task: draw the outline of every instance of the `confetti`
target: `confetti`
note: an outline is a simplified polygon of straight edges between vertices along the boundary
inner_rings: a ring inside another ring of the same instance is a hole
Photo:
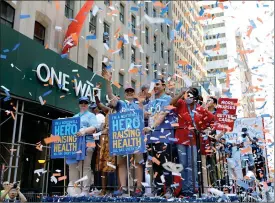
[[[26,14],[27,15],[21,14],[20,17],[20,19],[25,19],[30,18],[30,15]]]
[[[7,55],[2,55],[1,53],[0,58],[5,59],[7,58]]]

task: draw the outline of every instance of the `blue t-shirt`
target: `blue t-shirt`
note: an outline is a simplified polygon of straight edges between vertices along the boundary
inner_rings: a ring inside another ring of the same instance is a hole
[[[87,111],[83,113],[79,113],[73,116],[74,117],[80,117],[80,130],[83,129],[90,127],[94,127],[98,128],[99,126],[99,124],[96,118],[95,114],[92,113],[88,111]],[[77,150],[81,150],[83,152],[77,155],[76,159],[66,159],[66,163],[68,164],[72,164],[77,162],[78,160],[82,160],[83,155],[82,153],[86,153],[86,143],[90,142],[94,142],[93,136],[91,135],[88,135],[84,136],[79,136],[77,140]],[[83,141],[87,140],[86,141],[86,142]]]
[[[140,109],[138,104],[137,104],[133,101],[131,102],[120,100],[119,99],[115,108],[118,113],[121,113],[131,111],[138,110]]]
[[[171,122],[174,122],[174,118],[173,113],[169,111],[169,113],[161,124],[155,128],[153,132],[149,133],[149,135],[147,135],[147,142],[150,143],[154,143],[159,141],[162,143],[171,143],[175,141],[174,138],[174,131],[171,125]],[[148,104],[146,105],[145,110],[146,112],[150,112],[152,114],[149,118],[149,127],[150,127],[154,124],[154,120],[157,119],[160,112],[168,112],[165,108],[165,107],[170,105],[171,97],[165,94],[164,94],[159,98],[154,100],[150,100]]]

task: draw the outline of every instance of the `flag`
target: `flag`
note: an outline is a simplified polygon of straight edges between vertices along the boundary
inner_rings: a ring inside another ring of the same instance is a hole
[[[86,0],[85,4],[83,6],[80,10],[75,18],[75,20],[73,20],[69,26],[67,31],[65,37],[63,44],[62,53],[63,54],[67,53],[69,49],[77,45],[78,43],[78,39],[82,28],[87,15],[90,11],[93,5],[94,1],[92,0]]]

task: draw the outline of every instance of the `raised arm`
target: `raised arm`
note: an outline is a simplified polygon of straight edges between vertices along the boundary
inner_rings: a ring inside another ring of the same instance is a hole
[[[111,103],[113,107],[116,107],[118,101],[117,97],[113,94],[113,91],[111,85],[111,77],[112,77],[110,73],[107,70],[103,69],[102,74],[103,78],[104,77],[106,81],[106,89],[108,97],[109,98]]]
[[[186,91],[181,92],[179,95],[178,95],[173,98],[172,99],[170,103],[170,105],[176,106],[177,108],[177,104],[178,100],[182,98]]]
[[[97,104],[98,108],[100,108],[103,112],[107,114],[107,113],[111,111],[111,108],[108,107],[101,103],[98,97],[99,96],[95,96],[96,106]]]

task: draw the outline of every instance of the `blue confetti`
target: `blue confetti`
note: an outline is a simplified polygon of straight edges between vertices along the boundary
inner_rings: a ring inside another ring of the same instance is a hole
[[[217,34],[217,40],[219,37],[220,33]]]
[[[8,57],[6,55],[2,55],[1,53],[0,58],[2,59],[6,59]]]
[[[104,32],[103,34],[104,36],[108,36],[110,34],[108,32]]]
[[[20,43],[16,44],[14,48],[11,50],[14,51],[20,46]]]
[[[10,97],[10,95],[9,91],[5,90],[4,91],[7,97]]]
[[[191,70],[192,70],[192,66],[189,64],[188,63],[186,67]]]
[[[183,24],[181,21],[177,24],[176,28],[176,32],[177,30],[178,32]]]
[[[224,9],[228,9],[228,6],[224,6]]]
[[[258,67],[253,67],[252,70],[258,69]]]
[[[67,58],[68,56],[68,54],[66,53],[64,54],[63,55],[62,53],[61,58]]]
[[[69,18],[69,21],[73,21],[77,23],[78,21],[72,18]]]
[[[168,24],[172,24],[173,22],[169,19],[165,18],[164,21],[164,23]]]
[[[168,137],[169,141],[173,142],[177,142],[178,141],[177,138],[169,138]]]
[[[259,8],[259,4],[257,2],[256,6],[257,4],[257,8]]]
[[[131,7],[131,9],[129,10],[134,11],[138,11],[140,9],[137,7]]]
[[[113,66],[110,65],[106,66],[106,68],[107,70],[113,68],[111,67]]]
[[[264,108],[267,102],[266,100],[263,105],[261,107],[257,108],[256,109],[256,110],[260,110]]]
[[[152,160],[152,156],[148,155],[148,159],[147,157],[148,160]]]
[[[250,24],[253,28],[256,28],[256,25],[253,20],[249,20]]]
[[[9,52],[9,49],[6,49],[2,51],[5,53]]]
[[[263,7],[269,7],[269,5],[265,4],[264,3]]]
[[[204,14],[204,10],[202,6],[201,9],[199,12],[199,16],[202,16]]]
[[[44,97],[48,95],[53,91],[51,90],[50,90],[46,92],[41,96]]]
[[[20,17],[20,19],[23,19],[30,18],[30,15],[26,14],[28,15],[21,14]]]
[[[175,36],[174,34],[174,30],[171,30],[170,33],[170,39],[171,41],[174,40]]]
[[[88,35],[87,37],[86,35],[86,40],[92,40],[96,39],[96,35]]]
[[[195,49],[194,54],[197,54],[198,52],[198,50],[196,50]]]
[[[261,116],[262,118],[266,117],[270,117],[270,114],[262,114]]]
[[[166,8],[163,8],[160,14],[162,17],[167,11],[168,13],[168,6],[164,7]]]
[[[64,86],[62,84],[58,84],[59,89],[60,89]]]

